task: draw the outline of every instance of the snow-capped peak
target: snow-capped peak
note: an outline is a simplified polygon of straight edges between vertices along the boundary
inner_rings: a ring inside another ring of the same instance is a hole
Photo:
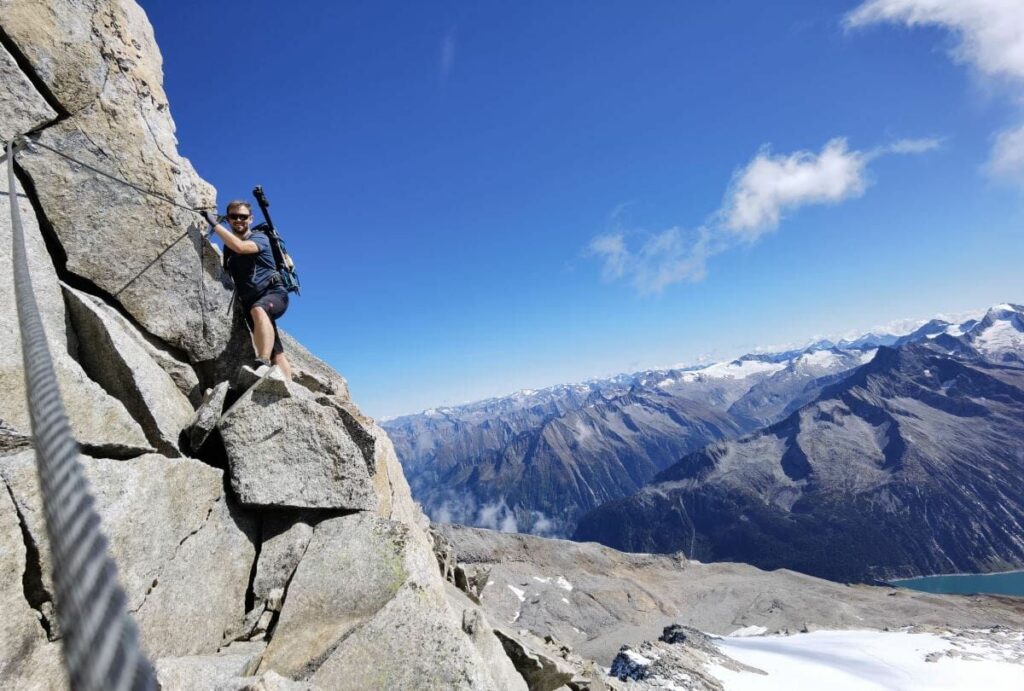
[[[1009,303],[1005,303],[990,308],[983,318],[966,330],[965,336],[978,350],[988,355],[997,355],[1008,352],[1019,352],[1024,349],[1024,308]]]

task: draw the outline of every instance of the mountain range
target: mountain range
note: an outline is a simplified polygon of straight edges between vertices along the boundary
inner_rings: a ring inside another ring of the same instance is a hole
[[[583,517],[573,538],[598,541],[627,551],[682,552],[695,559],[744,561],[767,569],[785,567],[836,580],[861,581],[934,573],[992,571],[1024,565],[1024,322],[1020,307],[1004,305],[992,309],[979,321],[879,349],[873,359],[779,422],[739,439],[715,443],[683,458],[631,497],[609,502]]]
[[[880,349],[951,339],[982,356],[991,351],[1020,358],[1020,308],[1004,304],[958,324],[940,318],[922,323],[907,334],[874,333],[836,342],[824,340],[782,352],[749,354],[734,360],[706,366],[649,370],[576,384],[518,393],[462,406],[436,409],[383,422],[401,458],[414,493],[432,519],[542,535],[571,536],[581,516],[605,503],[632,495],[679,460],[715,442],[735,440],[782,421],[873,360]]]

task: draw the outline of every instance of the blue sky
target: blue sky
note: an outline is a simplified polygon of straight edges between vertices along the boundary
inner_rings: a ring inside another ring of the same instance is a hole
[[[756,348],[1008,301],[1024,302],[1020,268],[1024,239],[1024,39],[1011,29],[1024,25],[1019,0],[900,0],[784,2],[389,2],[293,3],[180,1],[142,3],[154,26],[182,152],[218,190],[221,203],[264,185],[277,224],[299,265],[304,290],[280,324],[349,378],[354,398],[370,415],[385,416],[646,367],[730,357]]]

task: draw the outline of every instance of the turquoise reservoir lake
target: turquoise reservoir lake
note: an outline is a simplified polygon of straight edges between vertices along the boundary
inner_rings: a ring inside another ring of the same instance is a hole
[[[991,574],[964,574],[932,576],[891,581],[891,585],[933,593],[952,594],[974,594],[979,593],[1024,596],[1024,570]]]

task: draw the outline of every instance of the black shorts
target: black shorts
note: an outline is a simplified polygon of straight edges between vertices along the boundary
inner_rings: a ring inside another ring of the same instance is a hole
[[[273,327],[275,336],[271,356],[283,353],[284,351],[275,321],[282,316],[287,309],[289,302],[288,293],[284,290],[269,290],[245,308],[245,319],[251,331],[254,327],[250,312],[253,307],[260,307],[270,317]]]

